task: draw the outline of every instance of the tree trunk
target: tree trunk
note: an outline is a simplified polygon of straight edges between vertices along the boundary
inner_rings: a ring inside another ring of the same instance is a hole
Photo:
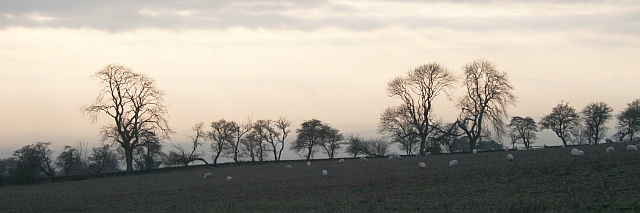
[[[132,154],[133,152],[132,148],[130,146],[127,146],[123,147],[125,150],[126,166],[127,166],[126,170],[127,174],[132,174],[133,172],[133,165],[132,167],[133,158]]]
[[[421,134],[420,137],[420,141],[421,139],[420,144],[420,154],[424,156],[426,154],[425,150],[426,151],[425,147],[426,145],[426,139],[427,135],[425,134]]]

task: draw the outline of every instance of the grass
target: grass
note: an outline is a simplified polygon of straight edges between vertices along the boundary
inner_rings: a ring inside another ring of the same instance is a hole
[[[314,161],[311,167],[306,166],[306,161],[236,165],[216,167],[197,167],[159,172],[23,186],[0,187],[0,211],[5,212],[640,212],[640,185],[637,181],[640,176],[640,152],[625,152],[626,143],[615,143],[615,154],[605,154],[606,144],[578,147],[586,152],[586,156],[569,156],[570,147],[528,151],[509,151],[516,157],[512,163],[508,161],[504,151],[469,154],[436,155],[428,157],[405,157],[401,160],[389,160],[385,158],[371,158],[366,162],[355,159],[347,159],[341,166],[335,161]],[[448,162],[456,158],[460,164],[455,167],[449,167]],[[213,179],[202,179],[205,172],[213,172]],[[428,164],[426,170],[418,167],[420,160]],[[226,175],[232,176],[234,180],[231,184],[225,180]],[[329,170],[329,175],[321,176],[321,169]],[[292,164],[293,170],[284,170],[286,164]]]

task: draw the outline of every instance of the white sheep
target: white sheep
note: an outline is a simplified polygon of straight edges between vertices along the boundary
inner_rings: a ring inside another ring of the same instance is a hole
[[[605,141],[607,143],[613,143],[614,141],[610,138],[606,138]]]
[[[346,161],[343,159],[341,159],[337,162],[340,164],[344,163]]]
[[[232,182],[233,178],[231,176],[227,176],[226,179],[227,181]]]
[[[203,178],[208,178],[212,177],[212,172],[209,172],[205,174]]]
[[[449,166],[457,166],[458,165],[458,161],[456,160],[452,160],[451,162],[450,160]]]
[[[426,167],[426,164],[423,162],[419,162],[419,167],[424,168]]]
[[[291,165],[287,165],[286,164],[285,169],[292,169],[292,166]]]
[[[311,162],[309,161],[307,161],[307,166],[311,166]]]
[[[582,156],[585,155],[584,151],[583,150],[579,150],[578,152],[578,156]]]
[[[322,175],[326,176],[328,174],[327,170],[322,170]]]
[[[369,160],[365,157],[361,157],[360,160],[363,161],[367,161]]]
[[[615,151],[614,147],[609,147],[606,149],[606,153],[609,154],[614,152]]]
[[[579,154],[579,150],[575,148],[571,149],[571,155],[573,156],[577,156]]]
[[[513,155],[509,153],[507,156],[507,158],[511,161],[513,161],[514,156]]]
[[[628,145],[627,147],[627,151],[638,151],[638,147],[634,145]]]
[[[431,156],[431,152],[428,152],[424,155],[428,156]]]
[[[393,156],[389,156],[389,160],[393,160],[395,158]]]
[[[509,151],[509,148],[506,146],[504,146],[503,149],[505,151]]]
[[[473,149],[473,154],[477,154],[478,152],[478,150],[477,149]]]

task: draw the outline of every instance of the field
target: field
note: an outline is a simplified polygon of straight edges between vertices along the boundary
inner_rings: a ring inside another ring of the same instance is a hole
[[[200,166],[183,169],[164,170],[159,172],[83,180],[48,183],[36,185],[0,187],[0,211],[5,212],[353,212],[640,212],[640,152],[626,152],[626,143],[615,143],[615,154],[605,154],[606,144],[575,147],[585,151],[586,156],[570,156],[570,147],[528,151],[509,151],[516,157],[513,162],[508,161],[504,151],[484,152],[476,154],[446,154],[418,158],[410,155],[400,160],[377,158],[366,161],[351,159],[340,165],[334,160],[313,161],[309,168],[305,161],[217,166]],[[460,160],[458,167],[449,167],[448,162],[454,159]],[[202,179],[205,172],[213,172],[213,179]],[[418,168],[420,161],[427,163],[427,168]],[[293,170],[284,170],[286,164],[292,164]],[[320,175],[323,168],[329,171],[327,176]],[[234,177],[232,183],[225,180],[227,175]]]

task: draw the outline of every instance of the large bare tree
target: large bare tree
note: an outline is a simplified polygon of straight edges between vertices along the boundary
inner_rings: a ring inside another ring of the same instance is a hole
[[[411,134],[417,135],[420,139],[420,145],[419,152],[424,155],[426,148],[426,143],[429,132],[430,120],[434,117],[433,113],[433,100],[442,93],[449,95],[449,91],[457,81],[457,77],[447,69],[441,65],[436,63],[430,63],[418,67],[407,72],[405,76],[399,76],[388,82],[387,91],[390,97],[400,99],[403,103],[399,106],[405,109],[387,109],[382,115],[380,126],[384,127],[389,126],[393,126],[393,124],[385,124],[385,122],[392,122],[406,120],[413,130],[404,135],[399,135],[399,137],[404,138]],[[390,128],[381,128],[381,131],[386,131],[394,134],[401,133],[398,129]],[[405,118],[390,119],[385,117],[390,115],[405,116]],[[389,111],[398,111],[399,110],[403,113],[384,114]]]
[[[605,124],[612,116],[613,109],[603,102],[599,102],[595,103],[591,103],[584,107],[584,108],[581,112],[588,137],[589,144],[597,144],[603,139],[607,129],[608,129]]]
[[[457,105],[461,110],[458,120],[459,126],[469,139],[470,150],[476,149],[476,144],[481,137],[489,137],[494,134],[498,138],[505,134],[504,123],[503,119],[507,119],[507,107],[511,105],[515,106],[516,98],[511,91],[514,89],[510,82],[506,72],[498,71],[495,65],[488,60],[480,59],[467,64],[463,66],[465,77],[463,84],[466,90],[464,95],[459,101]]]
[[[138,147],[146,145],[144,140],[141,140],[141,135],[147,132],[152,132],[163,138],[168,138],[173,131],[169,128],[167,120],[168,113],[167,108],[163,103],[164,92],[156,88],[155,81],[146,75],[134,72],[131,68],[120,65],[110,64],[95,73],[93,77],[99,80],[102,87],[97,98],[93,104],[81,108],[82,113],[91,117],[92,122],[97,122],[98,115],[103,113],[109,116],[113,120],[112,124],[102,127],[101,134],[104,141],[111,141],[120,145],[124,151],[127,169],[127,173],[133,172],[133,150]]]
[[[551,113],[541,118],[540,125],[541,129],[551,129],[562,141],[565,147],[570,138],[571,134],[570,135],[571,130],[577,128],[580,124],[580,117],[575,108],[571,106],[567,103],[562,102],[553,108]]]

